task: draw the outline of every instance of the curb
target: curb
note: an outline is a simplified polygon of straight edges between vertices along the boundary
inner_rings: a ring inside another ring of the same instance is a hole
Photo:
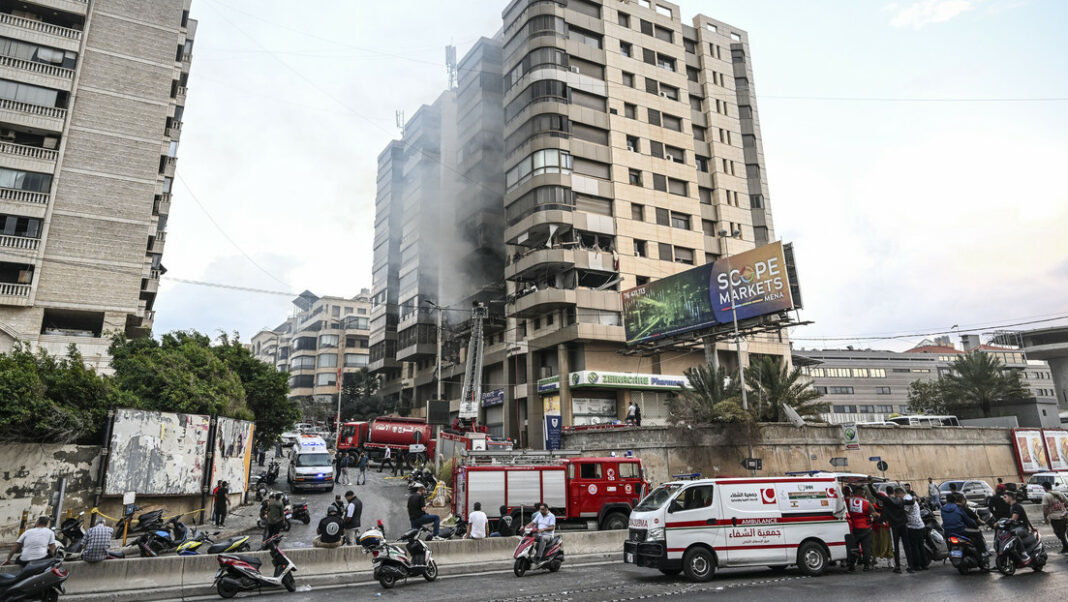
[[[174,597],[174,590],[162,591],[158,589],[142,589],[117,591],[106,597],[107,600],[114,602],[131,602],[155,600],[170,601],[204,599],[217,599],[218,595],[210,582],[200,586],[180,587],[179,597]],[[346,585],[362,586],[375,583],[371,571],[362,570],[349,573],[338,573],[314,575],[301,578],[299,570],[296,574],[298,591],[303,585],[311,586],[313,591],[317,588],[330,588]],[[474,564],[455,564],[442,567],[439,574],[444,578],[475,574],[511,571],[513,564],[512,558]],[[622,552],[598,553],[568,556],[565,565],[578,566],[616,561],[621,561]],[[77,594],[64,596],[63,600],[70,602],[97,601],[104,599],[100,594]],[[276,593],[288,593],[282,588],[271,588],[263,590],[263,594]]]

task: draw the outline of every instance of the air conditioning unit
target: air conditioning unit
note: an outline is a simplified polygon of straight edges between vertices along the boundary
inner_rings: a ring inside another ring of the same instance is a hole
[[[665,156],[668,161],[675,161],[675,159],[673,155],[667,155]]]
[[[635,149],[633,145],[628,144],[627,146],[627,150],[633,152],[635,151]]]
[[[667,98],[668,96],[666,92],[662,91],[658,94],[662,97],[663,97]]]
[[[579,67],[575,66],[571,65],[573,66],[570,66],[570,71],[574,73],[580,73]]]
[[[42,144],[43,147],[47,149],[53,150],[57,149],[59,137],[44,137]]]

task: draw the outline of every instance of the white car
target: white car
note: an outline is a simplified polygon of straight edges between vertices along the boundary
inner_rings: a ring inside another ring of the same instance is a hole
[[[1068,472],[1044,472],[1034,474],[1029,478],[1026,484],[1026,490],[1028,499],[1033,502],[1040,504],[1045,493],[1045,490],[1042,484],[1045,482],[1051,483],[1053,489],[1063,493],[1068,494]]]

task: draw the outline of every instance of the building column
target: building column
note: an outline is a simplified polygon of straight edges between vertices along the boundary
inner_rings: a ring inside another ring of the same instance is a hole
[[[517,409],[515,405],[515,390],[518,385],[514,384],[519,380],[514,369],[514,358],[508,357],[506,352],[503,368],[503,382],[505,383],[504,404],[502,409],[503,437],[512,439],[514,441],[518,441],[518,430],[516,426],[517,413]]]
[[[571,401],[570,382],[569,383],[570,368],[567,345],[564,343],[557,344],[557,358],[559,381],[560,406],[562,426],[573,426],[573,409]]]
[[[535,360],[536,351],[528,347],[526,358],[527,384],[527,424],[524,444],[530,449],[544,449],[544,413],[542,400],[537,391],[538,376],[536,371],[537,367]]]

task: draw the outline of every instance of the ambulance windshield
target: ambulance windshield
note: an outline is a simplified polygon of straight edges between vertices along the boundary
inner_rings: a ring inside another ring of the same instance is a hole
[[[638,504],[634,509],[635,512],[653,511],[663,506],[683,485],[679,483],[662,484],[655,489]]]

